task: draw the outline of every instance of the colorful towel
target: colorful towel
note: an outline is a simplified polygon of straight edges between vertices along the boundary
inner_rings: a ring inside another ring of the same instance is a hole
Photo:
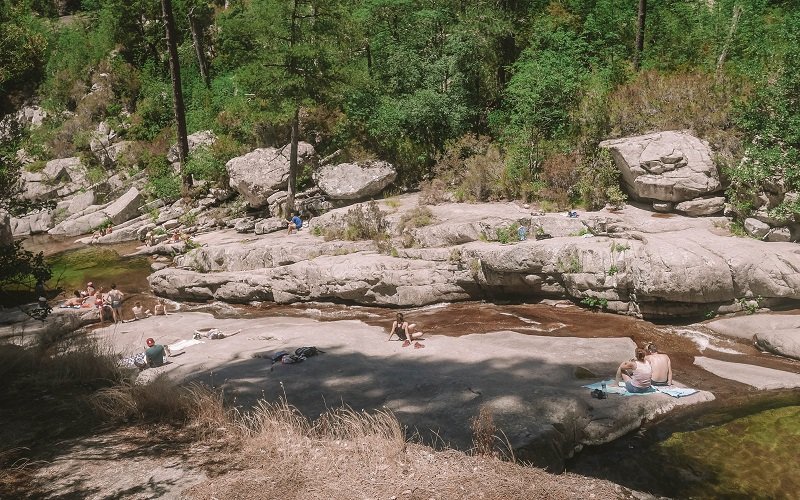
[[[624,382],[617,383],[612,379],[594,383],[582,386],[591,390],[602,389],[602,384],[606,383],[606,392],[609,394],[616,394],[624,396],[635,396],[648,395],[658,393],[662,393],[677,398],[688,396],[697,393],[698,389],[676,387],[674,386],[667,386],[651,387],[651,390],[641,393],[632,393],[627,391]]]

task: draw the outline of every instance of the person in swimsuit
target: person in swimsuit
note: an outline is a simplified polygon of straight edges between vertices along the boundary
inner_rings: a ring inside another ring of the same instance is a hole
[[[635,351],[635,358],[634,360],[621,363],[617,371],[615,379],[617,384],[624,379],[626,389],[631,393],[637,393],[650,392],[652,389],[652,368],[650,364],[645,361],[645,351],[638,347]]]
[[[655,344],[649,342],[645,348],[646,352],[645,360],[652,366],[652,386],[671,386],[673,383],[673,376],[670,359],[668,355],[659,352]]]
[[[417,325],[413,324],[410,324],[404,320],[404,317],[402,313],[397,313],[396,318],[392,325],[389,338],[386,340],[391,340],[392,335],[397,335],[400,339],[404,341],[404,345],[408,345],[413,340],[421,339],[424,333],[414,331]]]
[[[124,294],[116,288],[116,284],[111,284],[111,291],[107,295],[106,299],[111,308],[113,321],[115,323],[120,322],[124,322],[122,315],[122,305]]]

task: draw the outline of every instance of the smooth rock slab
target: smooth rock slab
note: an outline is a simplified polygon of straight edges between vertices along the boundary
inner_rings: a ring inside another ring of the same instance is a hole
[[[369,326],[357,321],[318,322],[307,318],[278,317],[246,319],[217,319],[206,313],[176,313],[94,331],[124,353],[143,349],[140,335],[146,332],[163,345],[190,338],[195,329],[212,326],[227,332],[242,329],[238,335],[189,347],[168,366],[152,370],[179,380],[208,382],[237,397],[237,404],[250,405],[259,399],[276,400],[285,394],[289,402],[311,417],[343,403],[357,410],[390,409],[404,425],[417,429],[428,439],[434,430],[444,442],[465,450],[471,446],[470,421],[484,404],[492,409],[497,427],[505,432],[518,457],[558,471],[579,446],[606,442],[639,427],[644,420],[678,406],[713,399],[706,391],[681,400],[658,394],[640,397],[594,400],[574,373],[578,365],[609,377],[622,359],[629,358],[635,344],[628,338],[599,339],[538,337],[505,331],[459,337],[429,336],[423,349],[403,348],[401,342],[387,342],[387,329]],[[327,352],[297,365],[272,365],[269,359],[253,358],[251,354],[293,350],[303,345],[314,345]]]
[[[722,361],[705,357],[695,357],[694,364],[720,377],[746,384],[762,390],[792,388],[800,387],[800,374],[753,365]]]

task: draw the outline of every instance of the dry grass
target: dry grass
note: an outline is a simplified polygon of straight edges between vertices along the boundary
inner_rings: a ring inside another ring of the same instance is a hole
[[[105,384],[87,394],[71,396],[87,402],[96,418],[108,429],[108,424],[146,422],[151,429],[154,422],[182,428],[180,434],[187,437],[180,455],[186,460],[195,460],[214,469],[212,478],[182,492],[184,498],[386,498],[420,499],[439,498],[577,498],[592,495],[596,498],[620,498],[628,495],[612,483],[567,474],[559,476],[499,459],[497,431],[490,411],[484,407],[474,421],[475,447],[473,456],[450,449],[439,451],[412,441],[399,421],[387,410],[370,413],[344,408],[332,409],[312,421],[286,402],[261,402],[249,412],[226,408],[221,394],[201,385],[179,386],[161,375],[145,386],[130,383],[116,366],[116,358],[94,342],[67,345],[45,352],[0,349],[0,363],[5,375],[20,381],[49,375],[64,388],[72,376],[83,382],[105,380]],[[8,441],[0,452],[0,488],[20,494],[36,494],[35,484],[28,479],[35,477],[36,462],[21,457],[37,455]],[[80,424],[84,437],[93,436],[92,426]],[[39,444],[53,456],[52,440]],[[141,427],[119,427],[120,432]],[[39,425],[49,425],[38,418]]]
[[[184,497],[201,499],[222,498],[266,498],[274,495],[283,498],[409,498],[413,499],[446,498],[579,498],[594,494],[596,498],[624,498],[623,491],[611,483],[568,474],[556,476],[537,469],[499,460],[493,451],[495,439],[490,411],[484,411],[477,419],[481,438],[492,448],[486,456],[470,456],[455,450],[436,451],[428,447],[408,441],[402,426],[389,411],[367,413],[345,408],[329,411],[312,422],[284,402],[273,404],[262,402],[254,411],[236,416],[235,434],[226,439],[239,442],[229,458],[230,471],[183,491]]]

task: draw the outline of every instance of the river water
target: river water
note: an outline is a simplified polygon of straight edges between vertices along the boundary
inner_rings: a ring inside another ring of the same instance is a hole
[[[645,425],[642,429],[607,445],[585,449],[567,465],[569,471],[611,480],[637,490],[681,498],[800,498],[800,391],[757,391],[748,386],[717,377],[693,365],[694,357],[699,355],[799,372],[800,363],[757,351],[751,344],[718,337],[699,326],[657,324],[622,316],[588,311],[567,303],[533,304],[466,303],[438,304],[405,311],[421,330],[434,335],[456,336],[506,330],[532,335],[603,338],[630,337],[639,345],[652,341],[671,356],[676,380],[691,380],[694,387],[715,393],[716,401],[672,411],[669,415]],[[147,284],[151,257],[125,257],[136,249],[134,244],[93,247],[43,237],[27,239],[25,246],[32,251],[46,251],[55,273],[50,288],[83,289],[89,280],[108,289],[113,282],[126,294],[126,300],[140,300],[149,308],[154,301]],[[303,316],[325,321],[353,319],[388,328],[396,309],[315,303],[296,305],[257,304],[242,306],[182,304],[182,308],[208,310],[222,316]]]

